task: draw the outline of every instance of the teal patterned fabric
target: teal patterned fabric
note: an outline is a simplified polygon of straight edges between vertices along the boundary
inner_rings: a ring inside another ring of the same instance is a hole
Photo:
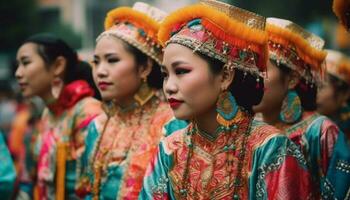
[[[10,154],[4,140],[3,135],[0,131],[0,182],[0,195],[3,200],[10,199],[11,196],[14,188],[14,184],[16,177],[16,173],[14,165]]]

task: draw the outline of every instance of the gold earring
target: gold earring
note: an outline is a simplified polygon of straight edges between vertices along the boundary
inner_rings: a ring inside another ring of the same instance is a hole
[[[135,95],[134,94],[134,98],[139,105],[142,106],[146,103],[153,97],[155,93],[154,92],[149,86],[147,83],[146,78],[143,78],[142,81],[141,85],[139,89]]]

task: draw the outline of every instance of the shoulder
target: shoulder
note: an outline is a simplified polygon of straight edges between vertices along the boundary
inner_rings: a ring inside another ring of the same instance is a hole
[[[173,117],[173,113],[169,106],[164,102],[160,102],[155,111],[152,118],[152,122],[155,124],[159,124],[163,125],[167,122]]]
[[[83,118],[88,117],[95,117],[103,112],[102,110],[101,103],[101,102],[97,100],[92,97],[85,97],[78,101],[74,107],[72,108],[72,112],[76,115]]]
[[[280,130],[273,126],[267,124],[263,122],[255,120],[253,120],[252,125],[251,131],[249,139],[248,144],[252,149],[255,149],[266,144],[271,140],[279,138],[282,138],[280,137],[287,139],[287,137],[282,134]]]
[[[187,126],[183,128],[175,131],[170,135],[169,135],[166,137],[161,141],[161,145],[164,150],[165,153],[167,154],[171,154],[178,149],[182,147],[185,142],[187,136],[186,133],[189,127],[190,126]]]
[[[92,97],[85,97],[78,101],[76,105],[75,106],[75,107],[79,107],[83,109],[87,109],[87,108],[92,110],[93,109],[98,110],[102,110],[101,107],[101,102],[96,99]]]

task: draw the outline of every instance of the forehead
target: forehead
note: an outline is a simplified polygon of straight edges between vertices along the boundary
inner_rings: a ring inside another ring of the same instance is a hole
[[[37,44],[33,43],[26,43],[22,45],[19,49],[17,53],[17,57],[22,56],[34,56],[38,54],[37,52],[38,46]]]
[[[95,53],[104,52],[124,52],[125,50],[124,42],[118,38],[114,36],[103,36],[99,41],[98,39],[95,49]]]
[[[189,64],[197,66],[206,65],[207,65],[207,62],[202,58],[200,56],[193,52],[193,50],[189,48],[182,45],[176,44],[169,44],[168,46],[164,48],[164,52],[163,63],[166,67],[170,67],[174,62],[179,62],[179,61],[188,63]]]

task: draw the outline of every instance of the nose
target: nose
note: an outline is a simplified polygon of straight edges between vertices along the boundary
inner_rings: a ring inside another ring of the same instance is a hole
[[[102,78],[107,76],[108,75],[108,71],[106,65],[105,66],[104,62],[102,62],[100,63],[94,67],[95,71],[94,69],[95,72],[93,73],[96,73],[97,77]]]
[[[173,76],[169,75],[167,79],[164,79],[163,86],[164,93],[167,95],[171,95],[177,93],[178,91],[177,79]]]
[[[22,65],[19,65],[16,70],[15,73],[15,78],[18,80],[22,78],[23,76],[23,70],[21,66]]]

